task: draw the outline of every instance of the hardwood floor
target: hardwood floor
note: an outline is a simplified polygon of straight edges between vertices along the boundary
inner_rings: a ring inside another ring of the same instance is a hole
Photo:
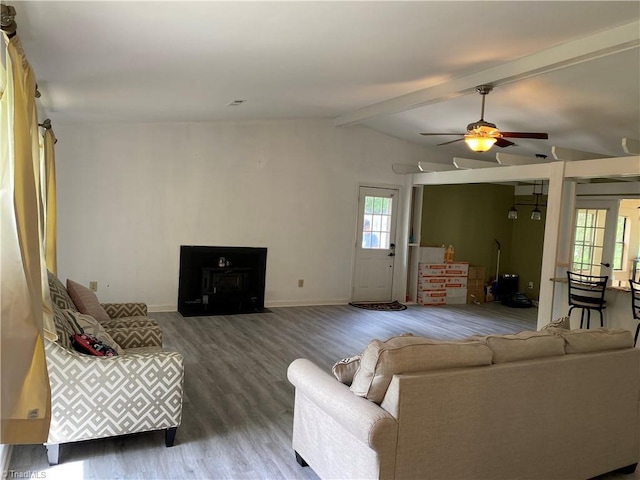
[[[181,351],[185,359],[185,392],[182,424],[178,430],[174,448],[164,448],[164,432],[153,432],[61,445],[59,466],[48,467],[45,449],[42,445],[15,446],[10,468],[16,472],[46,472],[46,478],[125,479],[180,479],[184,478],[229,479],[318,479],[310,468],[302,468],[296,463],[291,446],[291,439],[294,390],[286,378],[287,367],[295,358],[306,357],[328,371],[338,359],[360,353],[371,338],[383,339],[406,332],[442,339],[462,338],[473,334],[508,333],[536,329],[537,309],[515,309],[494,304],[435,307],[410,306],[407,310],[398,312],[367,311],[349,306],[331,306],[274,308],[271,313],[244,315],[183,318],[179,313],[156,313],[151,315],[163,327],[165,349]]]

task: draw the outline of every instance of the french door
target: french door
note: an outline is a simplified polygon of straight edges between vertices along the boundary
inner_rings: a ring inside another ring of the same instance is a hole
[[[617,226],[618,206],[618,200],[595,200],[591,201],[583,200],[578,200],[576,204],[572,261],[570,267],[571,271],[588,275],[607,276],[611,277],[613,271],[615,240]]]

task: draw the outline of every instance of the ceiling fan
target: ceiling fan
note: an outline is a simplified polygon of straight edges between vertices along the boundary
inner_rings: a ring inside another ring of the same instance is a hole
[[[484,118],[485,98],[493,89],[493,85],[481,85],[476,87],[476,90],[482,97],[481,117],[479,121],[468,124],[466,133],[421,133],[421,135],[429,136],[444,135],[460,135],[462,138],[438,144],[438,146],[449,144],[464,140],[471,149],[477,152],[484,152],[490,149],[494,144],[500,147],[507,147],[515,144],[515,143],[505,139],[508,138],[548,139],[548,133],[524,132],[504,132],[499,130],[495,124],[485,121]]]

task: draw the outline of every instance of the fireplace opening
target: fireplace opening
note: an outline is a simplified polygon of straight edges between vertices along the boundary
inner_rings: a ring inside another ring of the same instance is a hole
[[[209,315],[264,312],[264,301],[267,248],[239,247],[190,246],[182,245],[180,252],[180,270],[178,300],[178,311],[184,316],[204,316]]]

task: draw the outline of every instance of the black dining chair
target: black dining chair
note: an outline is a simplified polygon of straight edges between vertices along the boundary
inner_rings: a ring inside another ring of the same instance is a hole
[[[591,310],[599,311],[601,326],[604,327],[604,322],[603,311],[606,307],[606,302],[604,298],[606,286],[607,286],[608,276],[603,276],[585,275],[568,271],[568,299],[570,307],[568,314],[570,316],[573,309],[578,308],[582,310],[581,317],[580,328],[582,328],[586,312],[586,329],[590,328],[590,320]]]
[[[640,283],[631,279],[629,281],[631,288],[631,301],[632,315],[634,319],[640,322]],[[634,345],[637,345],[638,335],[640,331],[640,323],[637,326],[634,339]]]

